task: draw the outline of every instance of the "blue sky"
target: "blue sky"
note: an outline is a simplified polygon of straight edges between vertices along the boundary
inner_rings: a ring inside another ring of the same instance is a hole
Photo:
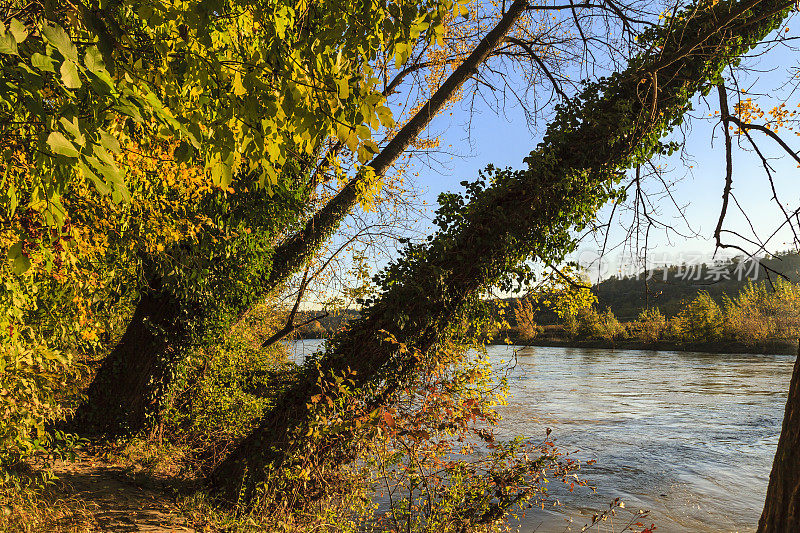
[[[523,168],[522,160],[535,146],[539,139],[536,132],[532,133],[519,106],[506,106],[500,116],[486,105],[466,109],[466,105],[458,104],[451,114],[436,118],[430,128],[431,133],[442,133],[442,148],[461,155],[438,157],[441,163],[432,168],[417,163],[416,168],[420,175],[416,184],[424,191],[423,198],[433,206],[440,191],[461,190],[460,181],[475,179],[479,170],[490,164]],[[678,204],[686,206],[685,215],[697,237],[689,238],[657,231],[650,235],[650,254],[676,258],[699,252],[710,258],[714,252],[713,232],[720,212],[725,172],[724,140],[717,119],[707,116],[719,108],[715,91],[704,100],[697,99],[686,137],[686,151],[691,160],[685,163],[675,156],[662,162],[671,169],[667,175],[669,179],[681,179],[670,189]],[[769,236],[784,219],[773,200],[766,175],[756,154],[742,150],[734,144],[734,192],[761,237]],[[796,107],[800,101],[800,94],[790,95],[785,85],[798,63],[793,51],[785,47],[777,47],[762,56],[750,59],[745,64],[753,71],[736,73],[740,87],[750,87],[753,98],[765,111],[787,98],[787,106]],[[779,194],[789,211],[800,207],[800,169],[769,140],[755,131],[754,136],[767,157],[777,158],[771,161]],[[749,225],[734,205],[729,209],[725,227],[750,235]],[[678,211],[666,201],[661,201],[663,219],[672,221],[685,234],[690,231],[678,218]],[[792,245],[790,232],[782,231],[769,242],[769,251],[784,250]],[[800,149],[800,137],[785,130],[780,133],[795,150]],[[614,227],[608,243],[621,241],[625,233],[624,228]],[[729,241],[756,252],[758,247],[730,236]],[[795,19],[786,35],[798,35],[800,27]],[[585,240],[582,250],[597,250],[600,246]],[[600,219],[606,219],[611,211],[608,207],[600,213]],[[613,262],[619,257],[619,250],[608,254]],[[728,95],[732,105],[736,95],[732,92]]]
[[[547,122],[547,114],[530,129],[520,105],[505,104],[499,113],[477,98],[475,107],[469,107],[470,93],[451,110],[435,118],[426,133],[441,136],[441,153],[434,154],[435,164],[425,164],[425,159],[417,158],[411,171],[420,173],[415,180],[421,198],[428,204],[427,219],[414,213],[405,223],[417,226],[411,233],[419,237],[434,230],[430,222],[439,192],[464,190],[459,182],[475,180],[480,170],[490,163],[500,167],[523,168],[523,159],[536,145]],[[689,228],[680,220],[678,212],[666,198],[659,201],[661,219],[674,225],[683,235],[651,231],[648,249],[649,264],[709,261],[715,252],[713,233],[719,216],[725,174],[724,143],[717,118],[707,116],[719,108],[715,91],[706,100],[698,98],[686,131],[673,136],[681,141],[685,132],[685,150],[690,160],[682,161],[678,156],[659,162],[670,168],[665,178],[675,182],[670,191],[678,205],[684,206]],[[798,65],[796,53],[785,46],[780,46],[746,61],[749,71],[736,73],[740,86],[750,89],[754,100],[766,110],[783,101],[796,108],[800,100],[800,92],[790,95],[786,83]],[[768,237],[783,220],[783,215],[772,200],[766,176],[756,155],[734,146],[734,193],[761,237]],[[760,133],[753,134],[771,161],[780,197],[790,211],[800,206],[800,169]],[[602,267],[588,265],[593,280],[611,275],[634,274],[642,270],[641,253],[631,253],[630,248],[618,248],[608,251]],[[373,272],[397,255],[396,243],[390,239],[372,251],[370,262]],[[730,206],[724,227],[749,235],[749,224],[734,206]],[[601,245],[585,238],[573,258],[584,264],[597,256]],[[618,217],[608,239],[609,245],[622,243],[631,219]],[[792,234],[784,229],[771,240],[767,249],[772,252],[791,248]],[[324,299],[339,292],[337,281],[322,285],[316,300]],[[789,23],[787,36],[800,39],[800,21],[796,18]],[[794,150],[800,149],[800,139],[793,132],[781,131]],[[414,99],[414,94],[406,94],[404,86],[392,101],[398,105]],[[756,245],[737,239],[730,239],[747,250],[763,254]],[[607,220],[611,210],[608,206],[599,213],[599,221]],[[346,237],[339,235],[333,239],[332,249],[338,247]],[[731,90],[728,97],[732,105],[737,95]],[[343,258],[345,270],[351,265],[349,259]],[[732,251],[715,256],[734,255],[739,252]],[[585,77],[579,72],[572,79]],[[467,83],[467,92],[475,86]]]

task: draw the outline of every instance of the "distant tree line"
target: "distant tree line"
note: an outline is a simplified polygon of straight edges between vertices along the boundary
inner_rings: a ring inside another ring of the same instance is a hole
[[[800,254],[791,251],[763,258],[744,258],[740,256],[706,263],[670,265],[643,271],[633,276],[612,276],[591,287],[595,303],[584,308],[582,322],[596,324],[606,322],[610,331],[615,331],[611,317],[620,322],[653,322],[649,317],[661,316],[665,320],[684,315],[688,309],[702,301],[721,309],[758,291],[760,301],[784,298],[790,285],[782,282],[800,283]],[[527,324],[539,326],[564,325],[565,320],[556,312],[560,301],[556,296],[548,299],[539,297],[535,303],[528,298],[510,298],[489,302],[496,315],[502,315],[512,336],[519,331],[533,332]],[[317,320],[300,330],[297,335],[302,338],[322,338],[335,333],[360,314],[357,310],[347,309]],[[583,325],[583,333],[588,333],[591,327]],[[309,310],[306,314],[311,318],[315,313]],[[579,327],[573,323],[566,329]]]
[[[514,322],[511,332],[517,342],[528,342],[545,337],[564,340],[591,339],[636,341],[642,343],[705,343],[722,341],[754,346],[762,346],[779,341],[794,340],[800,337],[800,285],[781,277],[771,283],[750,281],[735,295],[723,294],[720,303],[706,290],[699,290],[694,297],[681,300],[676,313],[671,316],[665,315],[658,306],[642,308],[634,319],[622,322],[610,308],[600,310],[597,304],[591,302],[563,316],[560,325],[543,327],[535,322],[531,297],[518,300],[513,314]]]
[[[793,251],[763,258],[749,259],[738,257],[706,263],[672,265],[646,270],[635,276],[612,276],[593,287],[600,309],[611,309],[621,320],[633,320],[646,308],[656,308],[664,315],[672,317],[680,312],[686,301],[694,299],[701,291],[705,291],[717,304],[722,304],[725,296],[735,296],[751,281],[761,281],[769,285],[780,278],[795,282],[800,281],[800,256]]]

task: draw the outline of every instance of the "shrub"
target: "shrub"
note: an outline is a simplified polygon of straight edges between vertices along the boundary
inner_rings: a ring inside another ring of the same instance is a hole
[[[723,324],[723,313],[719,306],[706,291],[700,291],[694,300],[690,301],[673,320],[671,324],[675,335],[680,339],[687,341],[706,341],[718,338],[722,332]]]
[[[777,279],[769,289],[764,283],[750,283],[742,289],[736,298],[725,300],[724,325],[726,335],[742,342],[751,343],[773,339],[785,339],[796,338],[800,333],[800,286],[783,279]]]
[[[627,332],[625,326],[619,322],[617,318],[611,310],[608,309],[600,315],[595,331],[595,335],[607,340],[623,338]]]
[[[165,399],[161,423],[159,430],[169,441],[188,446],[213,463],[219,458],[237,441],[246,435],[269,406],[278,389],[284,384],[291,374],[285,344],[276,343],[265,349],[241,345],[225,344],[194,353],[186,359],[177,371],[177,377]]]
[[[642,340],[649,342],[655,342],[659,340],[666,334],[668,324],[666,318],[658,308],[648,308],[642,310],[639,314],[636,321],[633,326],[638,337]]]
[[[577,335],[586,338],[599,338],[607,340],[617,339],[625,336],[626,330],[610,309],[600,313],[593,307],[585,307],[578,310],[573,328]]]
[[[315,320],[308,326],[307,331],[308,335],[313,338],[327,338],[327,332],[323,326],[322,326],[318,320]]]
[[[576,317],[577,325],[577,335],[583,337],[592,337],[596,335],[600,328],[600,316],[594,307],[585,307],[578,310]]]
[[[535,311],[531,297],[525,297],[518,301],[514,311],[516,322],[516,330],[519,337],[522,341],[533,340],[545,330],[534,321]]]

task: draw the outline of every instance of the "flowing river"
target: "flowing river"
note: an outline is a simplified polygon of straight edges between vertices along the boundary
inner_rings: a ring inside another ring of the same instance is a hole
[[[522,532],[580,531],[594,513],[605,508],[617,496],[626,503],[613,531],[631,514],[627,511],[645,509],[651,512],[645,523],[655,523],[658,533],[689,532],[754,532],[761,511],[773,456],[777,444],[794,356],[709,354],[685,352],[501,346],[490,346],[487,351],[497,368],[509,363],[510,404],[502,408],[503,419],[495,433],[503,439],[521,435],[541,442],[548,427],[558,448],[585,463],[578,475],[598,488],[596,494],[582,487],[570,494],[549,483],[563,505],[531,510],[514,525]],[[318,349],[322,341],[306,340],[294,343],[296,361]],[[592,531],[612,531],[609,523]],[[585,465],[586,460],[597,460],[594,465]]]

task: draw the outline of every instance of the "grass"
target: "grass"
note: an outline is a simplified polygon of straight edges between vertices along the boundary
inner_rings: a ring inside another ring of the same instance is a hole
[[[64,493],[53,481],[41,486],[33,485],[21,486],[25,481],[14,483],[9,480],[0,489],[0,530],[7,533],[40,533],[44,532],[65,533],[82,533],[92,530],[93,514],[83,500]]]

